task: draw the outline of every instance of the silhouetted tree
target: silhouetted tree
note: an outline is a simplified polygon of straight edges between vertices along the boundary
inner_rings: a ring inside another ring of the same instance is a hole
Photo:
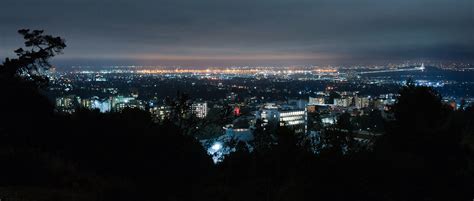
[[[53,104],[36,88],[46,86],[49,80],[44,73],[51,67],[49,59],[62,51],[66,46],[62,38],[49,35],[44,35],[42,30],[38,30],[30,31],[28,28],[17,31],[22,35],[25,40],[24,44],[27,49],[20,48],[15,51],[18,57],[13,59],[7,58],[0,66],[0,90],[4,97],[0,99],[1,111],[3,117],[7,117],[0,122],[0,130],[3,133],[18,133],[18,129],[33,130],[45,125],[53,116]]]
[[[313,131],[318,131],[322,129],[323,125],[320,113],[318,112],[310,112],[312,113],[308,113],[308,130]]]
[[[441,97],[436,91],[431,88],[422,86],[418,87],[410,83],[401,89],[400,94],[395,105],[392,107],[397,125],[417,131],[424,131],[432,129],[436,129],[445,122],[449,111],[448,107],[441,102]]]
[[[455,200],[468,195],[466,189],[470,185],[466,183],[472,182],[471,178],[459,175],[466,163],[466,159],[460,144],[462,137],[463,121],[459,119],[457,113],[441,102],[441,97],[434,89],[409,83],[401,89],[400,94],[392,110],[396,120],[387,123],[385,135],[377,141],[375,150],[378,158],[389,166],[388,170],[392,172],[392,176],[386,180],[393,180],[393,188],[402,189],[413,194],[413,198],[434,199],[451,199]],[[409,185],[403,186],[401,178],[412,178]],[[418,192],[431,192],[424,195]]]
[[[49,59],[56,55],[61,53],[66,46],[64,39],[58,37],[54,37],[50,35],[44,35],[42,30],[35,30],[31,31],[28,29],[22,29],[17,32],[22,35],[25,40],[24,44],[27,49],[20,48],[14,51],[18,57],[13,59],[7,58],[5,60],[0,66],[0,75],[2,79],[11,79],[15,77],[19,77],[24,80],[32,82],[38,86],[46,86],[49,80],[43,73],[51,67]]]
[[[269,151],[271,146],[275,143],[275,137],[273,132],[270,132],[273,130],[268,128],[273,126],[270,126],[264,127],[266,126],[262,126],[263,122],[261,119],[257,119],[255,125],[255,130],[253,131],[254,139],[252,142],[252,146],[253,146],[256,152],[261,152],[263,153]]]
[[[329,94],[329,98],[327,104],[332,104],[334,103],[334,99],[341,98],[341,95],[338,93],[334,91],[330,91]]]
[[[351,120],[351,116],[350,114],[346,112],[338,116],[337,120],[336,127],[340,129],[344,129],[348,131],[348,132],[352,132],[353,130],[353,126]]]

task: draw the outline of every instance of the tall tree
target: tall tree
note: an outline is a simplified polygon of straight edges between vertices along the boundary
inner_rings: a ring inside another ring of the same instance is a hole
[[[66,46],[64,39],[48,35],[44,35],[44,30],[35,30],[31,31],[28,29],[22,29],[17,32],[22,35],[25,41],[24,44],[26,49],[20,48],[14,51],[18,57],[13,59],[7,58],[5,60],[0,66],[0,78],[5,79],[20,78],[24,80],[29,81],[40,87],[46,86],[48,84],[48,80],[43,71],[50,69],[51,65],[49,59],[62,52],[62,51]]]
[[[61,53],[66,46],[63,38],[43,34],[43,30],[36,30],[22,29],[17,32],[23,36],[25,41],[24,44],[25,47],[15,50],[17,57],[12,59],[6,58],[0,65],[0,90],[6,98],[0,98],[0,112],[4,118],[0,125],[0,133],[14,133],[21,132],[18,128],[35,130],[46,126],[49,118],[53,116],[54,106],[38,89],[47,86],[49,80],[45,73],[51,66],[50,62],[50,58]]]
[[[442,103],[441,99],[441,95],[430,87],[418,87],[411,83],[409,83],[401,89],[400,94],[395,105],[393,106],[393,110],[397,125],[407,129],[416,131],[417,132],[423,132],[425,131],[439,128],[446,120],[449,110],[447,106]]]

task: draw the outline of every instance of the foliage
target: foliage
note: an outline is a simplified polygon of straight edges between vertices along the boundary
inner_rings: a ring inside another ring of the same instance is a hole
[[[20,77],[24,80],[31,82],[40,87],[46,86],[49,80],[44,74],[44,71],[48,70],[51,66],[49,59],[54,56],[61,53],[66,46],[66,45],[63,39],[59,37],[54,37],[50,35],[44,35],[42,30],[35,30],[31,31],[28,29],[22,29],[17,32],[22,35],[25,41],[24,44],[27,49],[20,48],[14,51],[18,57],[13,59],[7,58],[5,60],[0,66],[0,76],[4,79],[11,79],[15,77]]]

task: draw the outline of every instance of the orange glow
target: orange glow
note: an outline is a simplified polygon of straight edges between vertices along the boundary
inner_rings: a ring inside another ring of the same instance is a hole
[[[184,68],[186,69],[177,68],[175,69],[146,69],[136,70],[137,73],[146,74],[237,74],[235,75],[244,74],[290,74],[313,73],[317,74],[320,73],[336,73],[339,72],[335,69],[323,69],[319,68],[313,69],[302,69],[294,68],[291,70],[285,69],[279,70],[264,68],[216,68],[198,69]]]

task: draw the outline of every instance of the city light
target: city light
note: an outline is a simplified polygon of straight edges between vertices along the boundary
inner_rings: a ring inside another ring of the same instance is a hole
[[[214,143],[211,147],[212,150],[216,152],[220,150],[222,148],[222,144],[219,142],[215,142],[217,143]]]

